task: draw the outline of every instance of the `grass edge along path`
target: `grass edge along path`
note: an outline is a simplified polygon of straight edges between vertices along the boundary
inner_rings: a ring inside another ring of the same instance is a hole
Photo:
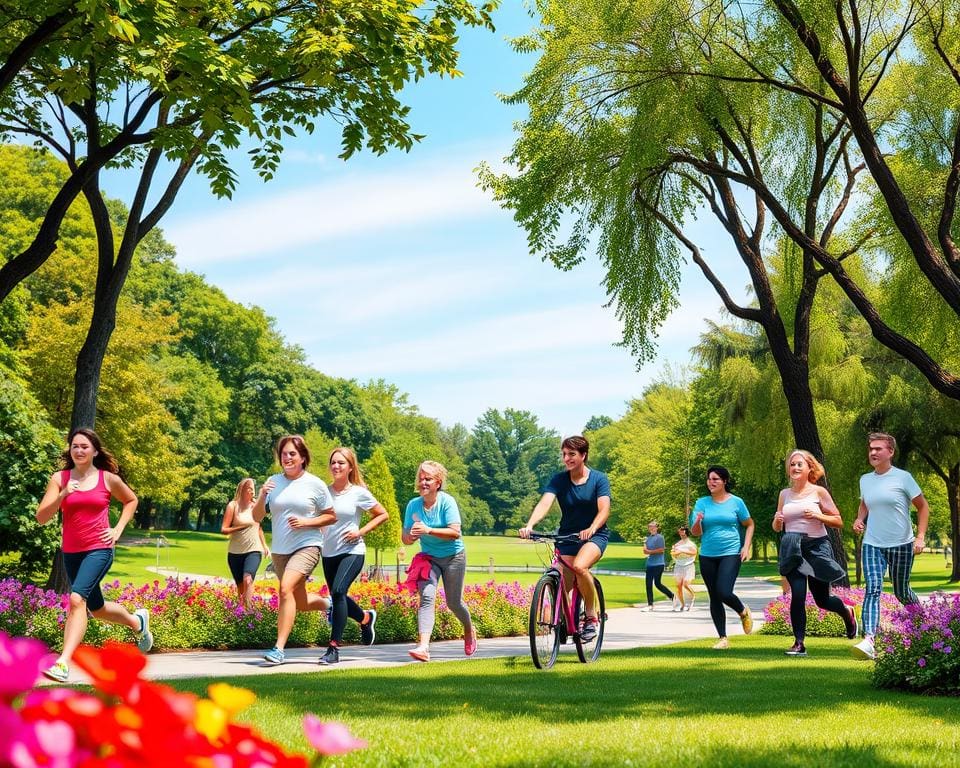
[[[340,671],[320,677],[310,672],[226,680],[257,693],[257,702],[239,717],[291,749],[307,749],[299,723],[306,712],[347,724],[356,736],[369,740],[369,748],[331,760],[324,765],[363,766],[577,766],[587,765],[765,767],[960,766],[960,700],[877,690],[870,683],[871,664],[851,659],[847,640],[813,638],[808,659],[784,657],[785,637],[740,636],[728,652],[712,651],[712,639],[652,648],[606,653],[596,665],[582,665],[566,655],[552,671],[535,671],[528,656],[386,669]],[[178,689],[202,694],[212,679],[173,682]]]

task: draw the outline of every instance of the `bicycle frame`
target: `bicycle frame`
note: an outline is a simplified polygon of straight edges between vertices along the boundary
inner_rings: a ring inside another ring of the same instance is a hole
[[[558,573],[560,583],[559,598],[554,609],[553,624],[560,626],[561,615],[568,638],[579,632],[577,617],[573,616],[573,608],[577,603],[577,598],[581,596],[575,577],[572,580],[572,585],[568,592],[568,585],[565,576],[565,571],[571,571],[563,562],[559,550],[555,548],[552,562],[545,572],[552,570]]]
[[[585,601],[570,567],[564,560],[557,545],[562,540],[571,540],[564,536],[531,533],[530,538],[539,541],[553,541],[552,558],[534,588],[529,619],[529,630],[531,653],[535,666],[541,669],[553,667],[560,645],[572,639],[576,647],[577,655],[582,663],[588,663],[597,659],[601,649],[606,617],[603,593],[599,578],[593,577],[597,595],[597,628],[588,641],[584,639],[581,624],[585,610]]]

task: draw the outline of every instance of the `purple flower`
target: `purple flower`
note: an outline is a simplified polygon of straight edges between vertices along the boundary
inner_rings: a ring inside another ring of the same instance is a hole
[[[927,663],[925,658],[924,657],[920,657],[917,662],[917,665],[922,668],[926,666]]]

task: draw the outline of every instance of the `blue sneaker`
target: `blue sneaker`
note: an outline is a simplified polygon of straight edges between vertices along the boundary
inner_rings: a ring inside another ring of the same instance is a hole
[[[269,664],[278,665],[284,663],[285,659],[284,651],[275,647],[265,653],[264,658]]]
[[[133,613],[140,619],[140,630],[137,634],[137,645],[140,651],[145,654],[149,652],[152,648],[154,643],[154,638],[149,628],[149,621],[150,617],[148,609],[140,608]]]

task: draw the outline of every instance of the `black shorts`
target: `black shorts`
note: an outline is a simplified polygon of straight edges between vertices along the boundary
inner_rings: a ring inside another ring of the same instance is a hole
[[[586,541],[571,541],[557,542],[556,547],[562,556],[575,556],[579,552],[583,545],[589,542],[595,544],[599,549],[602,557],[609,541],[609,534],[607,530],[602,530],[595,533],[593,537]]]
[[[245,553],[228,553],[228,564],[232,575],[236,584],[241,584],[246,574],[255,577],[263,557],[263,554],[259,551],[252,551]]]
[[[100,584],[107,573],[114,559],[114,548],[103,548],[80,552],[62,552],[63,560],[68,579],[71,585],[71,592],[79,594],[85,600],[90,611],[95,611],[101,609],[105,603]]]

